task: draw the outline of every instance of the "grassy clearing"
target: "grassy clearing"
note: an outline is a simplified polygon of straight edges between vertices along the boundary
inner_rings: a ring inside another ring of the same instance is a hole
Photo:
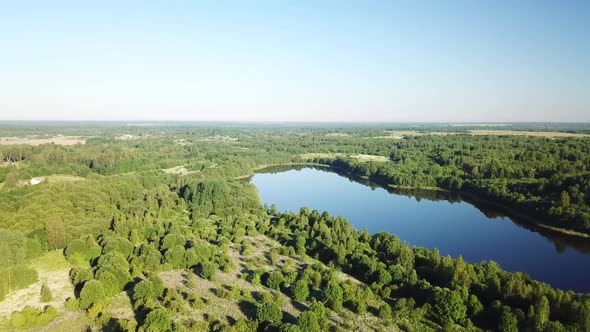
[[[58,137],[44,138],[38,138],[32,137],[28,138],[14,137],[0,137],[0,145],[30,145],[35,146],[45,144],[54,144],[68,146],[70,145],[85,144],[88,139],[84,137],[72,136],[56,136]]]
[[[85,178],[77,176],[69,175],[59,175],[55,174],[57,175],[51,175],[46,177],[46,181],[49,183],[65,183],[81,181],[86,180]]]
[[[524,131],[502,130],[485,130],[471,130],[469,131],[471,135],[501,135],[524,136],[540,137],[551,138],[565,138],[576,137],[574,138],[590,137],[590,134],[570,133],[563,132],[541,131]]]
[[[340,157],[346,157],[346,154],[338,153],[306,153],[299,156],[305,160],[312,160],[318,158],[323,158],[328,159]],[[349,157],[357,159],[364,162],[374,161],[381,162],[385,162],[389,160],[387,157],[375,155],[359,154],[357,155],[349,155]]]
[[[189,171],[186,167],[185,165],[182,165],[178,166],[166,169],[162,169],[163,172],[167,174],[175,174],[183,176],[190,174],[197,173],[197,171]]]
[[[384,132],[388,135],[386,136],[380,136],[376,138],[385,138],[402,139],[405,137],[419,136],[428,135],[433,135],[444,136],[448,135],[459,134],[459,132],[435,132],[437,131],[429,132],[421,132],[410,130],[398,130],[394,131],[386,131]]]
[[[469,130],[467,133],[476,136],[484,136],[488,135],[499,136],[503,135],[520,136],[542,137],[549,138],[575,138],[590,137],[590,134],[571,133],[547,131],[526,131],[504,130],[495,130],[477,129],[475,130]],[[380,136],[376,138],[383,138],[402,139],[406,137],[422,136],[427,135],[436,135],[441,136],[463,134],[467,132],[421,132],[409,130],[399,130],[397,131],[385,131],[388,136]]]
[[[43,308],[47,305],[53,306],[61,313],[64,309],[64,304],[67,298],[74,296],[74,289],[69,280],[69,273],[71,266],[65,259],[61,250],[55,250],[35,259],[30,262],[31,267],[35,268],[39,275],[39,281],[26,288],[10,293],[0,304],[0,318],[4,318],[8,317],[15,311],[21,311],[27,306],[34,308]],[[47,284],[54,298],[49,302],[41,302],[40,292],[43,282]]]
[[[47,271],[47,272],[72,268],[72,265],[64,258],[62,250],[53,250],[37,258],[35,258],[30,261],[30,265],[34,268],[39,271]]]

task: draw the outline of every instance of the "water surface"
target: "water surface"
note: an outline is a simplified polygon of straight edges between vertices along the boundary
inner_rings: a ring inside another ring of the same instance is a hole
[[[358,229],[367,228],[371,234],[384,231],[395,234],[411,245],[439,249],[442,255],[461,256],[467,261],[476,263],[486,260],[495,260],[504,270],[525,272],[535,279],[546,282],[557,288],[582,292],[590,292],[590,284],[587,280],[590,275],[590,241],[561,235],[532,229],[524,224],[519,224],[496,209],[466,202],[456,195],[442,193],[410,192],[391,192],[374,185],[363,184],[327,170],[304,168],[278,172],[258,173],[250,180],[257,188],[264,203],[277,205],[277,209],[296,212],[303,206],[327,212],[334,216],[341,215]]]

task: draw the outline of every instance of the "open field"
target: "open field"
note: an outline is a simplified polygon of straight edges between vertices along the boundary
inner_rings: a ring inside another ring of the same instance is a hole
[[[312,160],[318,158],[331,158],[344,157],[348,155],[340,153],[307,153],[301,155],[301,158],[307,160]],[[355,155],[350,155],[350,157],[366,162],[370,161],[385,162],[389,160],[387,157],[383,156],[363,154],[359,154]]]
[[[74,288],[69,279],[69,273],[71,266],[65,259],[61,250],[55,250],[31,261],[30,265],[37,270],[39,277],[39,281],[26,288],[10,293],[4,300],[0,302],[0,318],[7,318],[15,311],[19,311],[28,306],[36,308],[42,308],[49,304],[62,312],[64,309],[64,304],[66,299],[74,296]],[[46,282],[53,295],[53,301],[43,303],[40,299],[40,292],[43,282]]]
[[[29,145],[36,146],[44,144],[54,144],[67,146],[81,144],[85,144],[87,140],[87,137],[71,136],[56,136],[58,137],[44,138],[40,138],[32,137],[28,138],[16,137],[0,137],[0,145]]]
[[[181,166],[178,166],[166,169],[162,169],[163,172],[167,174],[177,174],[182,176],[190,174],[197,173],[196,171],[190,171],[183,165],[179,165]]]
[[[572,133],[563,132],[543,131],[524,131],[502,130],[481,130],[469,130],[470,134],[475,135],[502,135],[525,136],[541,137],[552,138],[579,137],[590,137],[590,134]]]
[[[557,138],[568,138],[570,137],[575,138],[590,137],[590,134],[573,133],[549,131],[528,131],[506,130],[494,130],[479,129],[475,130],[470,130],[467,132],[420,132],[411,130],[385,131],[388,135],[386,136],[379,136],[375,138],[385,138],[402,139],[406,137],[432,135],[444,136],[448,135],[469,134],[476,136],[484,136],[488,135],[497,136],[507,135],[514,136],[527,136],[534,137]]]

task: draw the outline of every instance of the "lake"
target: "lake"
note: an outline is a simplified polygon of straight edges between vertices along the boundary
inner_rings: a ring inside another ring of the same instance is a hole
[[[413,246],[439,249],[441,255],[462,256],[466,261],[476,263],[489,260],[497,261],[504,270],[525,272],[535,279],[546,282],[556,288],[581,292],[590,292],[588,277],[590,273],[590,240],[577,238],[537,229],[510,218],[498,209],[467,201],[458,195],[442,192],[390,191],[365,181],[347,178],[326,169],[305,167],[297,169],[269,169],[256,174],[250,180],[257,188],[262,201],[270,205],[275,203],[279,210],[298,212],[301,207],[326,211],[334,216],[341,215],[359,230],[366,227],[370,233],[388,232],[396,235]]]

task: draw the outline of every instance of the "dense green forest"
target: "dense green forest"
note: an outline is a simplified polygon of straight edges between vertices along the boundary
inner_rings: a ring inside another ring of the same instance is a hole
[[[590,235],[590,139],[587,127],[540,127],[521,125],[504,134],[475,135],[470,127],[426,126],[405,127],[231,126],[182,125],[156,126],[128,126],[115,124],[26,126],[0,125],[0,137],[10,137],[13,144],[0,144],[0,273],[0,300],[8,300],[18,291],[38,287],[39,304],[16,308],[9,317],[0,317],[0,329],[29,329],[51,324],[57,330],[87,329],[133,331],[332,331],[355,330],[382,331],[398,330],[417,331],[590,331],[590,299],[588,295],[556,290],[521,273],[506,273],[494,261],[471,265],[460,258],[443,257],[435,250],[412,247],[392,234],[373,234],[353,228],[345,219],[302,207],[299,213],[286,213],[261,205],[256,188],[243,179],[269,165],[323,164],[350,176],[367,178],[386,186],[448,190],[484,199],[529,217],[532,222],[581,236]],[[27,140],[51,137],[83,137],[85,145],[28,144]],[[575,133],[580,135],[549,137],[513,134],[541,129]],[[58,277],[61,270],[71,290],[67,295],[45,279]]]

